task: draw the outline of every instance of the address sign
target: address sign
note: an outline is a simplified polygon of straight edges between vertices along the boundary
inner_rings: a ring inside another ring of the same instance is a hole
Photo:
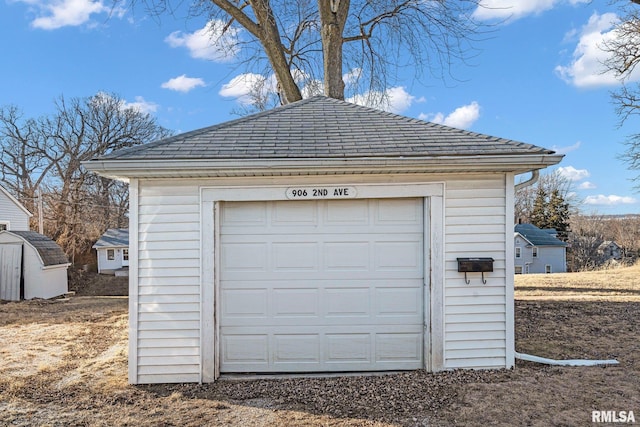
[[[355,187],[335,186],[328,187],[322,186],[316,187],[295,187],[287,188],[286,193],[287,199],[342,199],[355,198],[357,193]]]

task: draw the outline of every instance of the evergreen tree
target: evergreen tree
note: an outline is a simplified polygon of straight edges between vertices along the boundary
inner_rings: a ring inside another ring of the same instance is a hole
[[[561,195],[558,189],[552,191],[547,208],[548,220],[548,224],[546,228],[554,228],[558,233],[558,239],[565,241],[568,239],[570,211],[569,213],[569,205]]]
[[[538,186],[536,197],[534,201],[533,208],[530,217],[530,223],[541,229],[549,228],[549,215],[548,208],[547,193],[542,186]]]

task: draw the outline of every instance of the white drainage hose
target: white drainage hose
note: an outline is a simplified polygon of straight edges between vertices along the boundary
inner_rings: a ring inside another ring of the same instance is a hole
[[[615,365],[620,363],[614,359],[606,360],[582,360],[578,359],[568,360],[558,360],[552,359],[531,355],[515,352],[515,357],[522,360],[534,362],[551,365],[568,366],[586,366],[609,365]]]

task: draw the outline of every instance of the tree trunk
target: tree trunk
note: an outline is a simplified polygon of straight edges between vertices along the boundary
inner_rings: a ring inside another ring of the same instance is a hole
[[[282,105],[301,100],[302,98],[301,92],[292,75],[291,70],[285,56],[277,24],[271,7],[268,0],[253,0],[251,3],[259,25],[259,33],[258,37],[273,68],[278,84],[278,89]]]
[[[323,49],[324,81],[324,94],[329,97],[344,100],[344,86],[343,75],[343,33],[350,5],[350,0],[318,0],[318,6],[320,14],[322,43]]]

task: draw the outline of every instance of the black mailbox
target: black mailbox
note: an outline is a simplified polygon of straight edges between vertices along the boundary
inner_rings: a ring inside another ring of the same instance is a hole
[[[458,272],[465,272],[465,281],[468,285],[471,281],[467,279],[467,273],[472,272],[478,272],[482,273],[482,280],[483,284],[486,284],[486,280],[484,278],[484,272],[493,272],[493,266],[494,258],[457,258],[458,266]]]
[[[457,258],[458,264],[458,272],[493,272],[493,266],[494,258]]]

